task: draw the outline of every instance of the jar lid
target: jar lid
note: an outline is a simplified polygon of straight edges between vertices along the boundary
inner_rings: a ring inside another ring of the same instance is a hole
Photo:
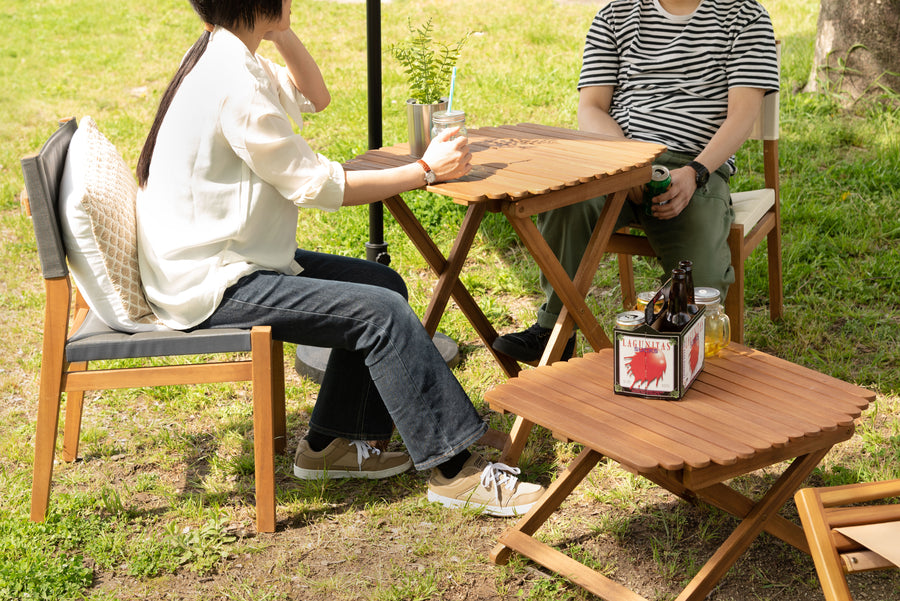
[[[708,287],[695,287],[694,292],[695,300],[698,304],[712,304],[720,301],[721,295],[717,289]]]
[[[465,119],[465,112],[460,110],[453,110],[449,111],[443,110],[445,111],[435,111],[432,116],[433,121],[445,123],[460,121]]]

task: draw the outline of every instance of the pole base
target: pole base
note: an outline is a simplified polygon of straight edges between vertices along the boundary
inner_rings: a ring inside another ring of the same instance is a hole
[[[296,350],[295,369],[299,375],[321,384],[330,355],[331,349],[327,348],[298,345]],[[433,341],[448,367],[452,369],[458,365],[460,361],[458,346],[453,339],[439,332],[434,335]]]

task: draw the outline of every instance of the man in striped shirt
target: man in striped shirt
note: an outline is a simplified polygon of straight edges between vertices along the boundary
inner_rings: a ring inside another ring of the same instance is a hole
[[[713,287],[725,294],[734,277],[727,237],[733,218],[728,181],[734,170],[734,154],[745,141],[760,110],[764,94],[778,89],[779,79],[773,28],[766,10],[755,0],[614,0],[599,10],[587,34],[579,85],[578,123],[582,130],[667,145],[668,150],[656,162],[670,169],[672,184],[668,190],[652,199],[651,215],[645,213],[640,191],[631,193],[616,226],[641,223],[666,275],[683,259],[692,260],[695,285]],[[574,275],[606,197],[543,213],[537,225],[570,276]],[[542,274],[541,284],[547,299],[538,311],[537,323],[524,331],[501,336],[494,342],[494,349],[522,361],[539,360],[563,304]],[[574,333],[562,358],[570,358],[574,345]]]

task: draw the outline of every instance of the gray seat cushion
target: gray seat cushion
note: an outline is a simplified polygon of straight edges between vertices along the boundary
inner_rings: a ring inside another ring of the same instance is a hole
[[[82,325],[69,339],[66,345],[66,359],[70,362],[146,357],[205,354],[232,352],[247,352],[251,350],[250,330],[238,329],[206,329],[194,331],[165,330],[130,334],[111,329],[90,312]]]

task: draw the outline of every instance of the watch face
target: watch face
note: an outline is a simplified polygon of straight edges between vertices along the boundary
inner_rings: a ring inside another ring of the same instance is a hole
[[[434,172],[432,171],[427,171],[425,174],[425,180],[427,184],[432,184],[434,183],[436,178]]]

